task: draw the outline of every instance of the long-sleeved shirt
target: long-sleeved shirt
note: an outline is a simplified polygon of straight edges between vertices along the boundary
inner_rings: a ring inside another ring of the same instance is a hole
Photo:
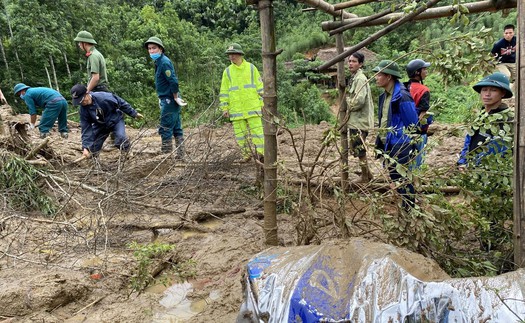
[[[79,112],[82,131],[82,148],[92,149],[93,144],[95,140],[95,135],[99,130],[104,128],[109,130],[123,119],[123,113],[125,113],[132,117],[137,117],[137,111],[132,108],[130,104],[118,96],[108,92],[90,92],[92,99],[92,105],[81,106]]]

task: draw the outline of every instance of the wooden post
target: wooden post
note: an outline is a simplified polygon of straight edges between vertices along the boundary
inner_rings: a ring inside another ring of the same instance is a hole
[[[341,185],[343,192],[347,192],[349,175],[348,166],[348,151],[349,149],[348,140],[347,123],[345,122],[347,111],[347,106],[345,98],[346,89],[345,70],[345,65],[344,60],[338,62],[337,67],[337,80],[339,108],[338,117],[340,127],[341,149]],[[341,33],[336,35],[336,41],[337,53],[339,54],[343,53],[344,49],[343,37]]]
[[[272,0],[260,0],[258,4],[261,28],[263,68],[264,97],[263,119],[265,144],[264,163],[265,176],[264,181],[264,227],[265,241],[267,245],[278,245],[278,238],[276,214],[277,188],[277,141],[276,137],[277,129],[274,120],[277,116],[276,59],[276,47],[275,32]]]
[[[514,89],[515,101],[515,118],[516,122],[515,127],[514,146],[514,195],[513,199],[514,229],[514,261],[516,266],[521,268],[525,267],[525,179],[523,170],[525,166],[525,68],[525,40],[525,10],[525,5],[522,1],[518,1],[518,12],[517,16],[518,22],[518,33],[515,37],[518,39],[517,62],[516,60],[517,70]]]

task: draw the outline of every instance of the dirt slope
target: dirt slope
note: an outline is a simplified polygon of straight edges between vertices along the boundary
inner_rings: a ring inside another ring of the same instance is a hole
[[[88,160],[73,162],[81,156],[79,126],[71,122],[72,130],[68,140],[61,139],[55,131],[46,148],[52,157],[46,167],[54,177],[47,177],[43,183],[48,193],[59,200],[64,207],[55,218],[45,217],[38,212],[20,213],[3,204],[1,218],[4,224],[0,239],[0,322],[107,322],[233,322],[242,300],[241,279],[244,266],[252,255],[264,249],[261,190],[255,185],[255,163],[239,163],[240,157],[230,124],[220,127],[204,126],[186,130],[188,161],[184,163],[165,155],[157,155],[161,141],[154,129],[128,130],[133,146],[132,155],[122,156],[118,150],[105,150],[98,161]],[[187,309],[197,316],[183,318],[181,307],[171,312],[160,304],[165,287],[155,286],[138,295],[130,291],[130,281],[137,263],[128,244],[134,241],[145,244],[153,241],[175,244],[175,251],[167,258],[180,265],[191,265],[180,270],[193,276],[189,280],[193,290],[186,295]],[[305,154],[301,164],[308,170],[315,163],[314,177],[317,182],[339,176],[336,150],[333,146],[319,154],[323,132],[329,129],[329,124],[323,123],[292,130],[293,138],[286,132],[279,134],[279,176],[297,192],[302,192],[299,183],[303,179],[296,153]],[[430,167],[448,167],[454,164],[463,139],[452,134],[451,128],[435,125],[436,134],[430,138],[434,149],[427,158]],[[297,242],[297,220],[304,215],[300,212],[278,214],[280,240],[282,245],[291,246]],[[372,172],[381,179],[382,168],[378,161],[373,160]],[[281,194],[278,202],[281,211],[288,207],[286,195]],[[379,239],[364,228],[355,235]],[[351,158],[352,176],[356,178],[357,159]],[[332,197],[326,193],[321,203],[330,206]],[[34,132],[31,136],[33,146],[42,142]],[[331,239],[330,229],[320,239]]]

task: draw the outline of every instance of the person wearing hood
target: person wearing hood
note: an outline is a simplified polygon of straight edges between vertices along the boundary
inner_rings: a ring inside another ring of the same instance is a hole
[[[383,60],[372,70],[377,73],[375,77],[377,86],[385,90],[379,97],[378,109],[379,133],[376,139],[376,148],[389,157],[385,159],[385,165],[388,169],[390,177],[394,182],[408,182],[398,185],[397,191],[401,194],[403,199],[402,204],[403,209],[408,210],[415,205],[415,191],[413,183],[398,171],[397,164],[407,166],[415,156],[416,148],[411,135],[419,132],[418,127],[418,117],[415,104],[410,94],[404,85],[400,82],[401,76],[400,69],[397,63],[390,60]]]
[[[175,138],[176,152],[176,159],[185,159],[184,140],[181,117],[181,106],[185,106],[186,102],[179,96],[179,85],[172,61],[165,55],[164,45],[159,37],[151,37],[143,44],[155,64],[155,84],[161,111],[159,131],[161,138],[161,153],[171,153],[173,150],[173,138]]]
[[[19,83],[14,86],[14,94],[22,99],[28,107],[30,116],[30,127],[31,129],[35,128],[37,119],[37,108],[42,108],[43,110],[39,125],[40,138],[45,138],[49,136],[54,123],[58,120],[58,126],[61,138],[67,139],[69,130],[67,123],[67,117],[68,105],[66,99],[57,91],[53,89],[44,87],[32,87],[28,86],[23,83]]]
[[[232,123],[235,138],[241,149],[243,161],[246,162],[254,158],[264,163],[264,135],[262,119],[262,114],[263,100],[262,96],[264,92],[262,80],[258,70],[255,65],[249,62],[244,59],[244,52],[240,44],[236,43],[231,43],[225,52],[231,63],[223,72],[221,82],[220,93],[219,98],[220,102],[219,107],[222,111],[223,117],[228,118]]]

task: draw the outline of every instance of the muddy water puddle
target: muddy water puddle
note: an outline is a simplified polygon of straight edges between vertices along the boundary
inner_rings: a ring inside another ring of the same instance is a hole
[[[194,299],[194,300],[189,297],[194,290],[193,284],[187,282],[175,284],[167,288],[161,285],[153,286],[147,289],[148,292],[163,293],[163,296],[159,303],[162,305],[162,310],[154,315],[152,323],[165,323],[163,322],[177,323],[188,322],[192,317],[205,310],[206,306],[220,297],[220,293],[217,291],[211,291],[206,298]]]

